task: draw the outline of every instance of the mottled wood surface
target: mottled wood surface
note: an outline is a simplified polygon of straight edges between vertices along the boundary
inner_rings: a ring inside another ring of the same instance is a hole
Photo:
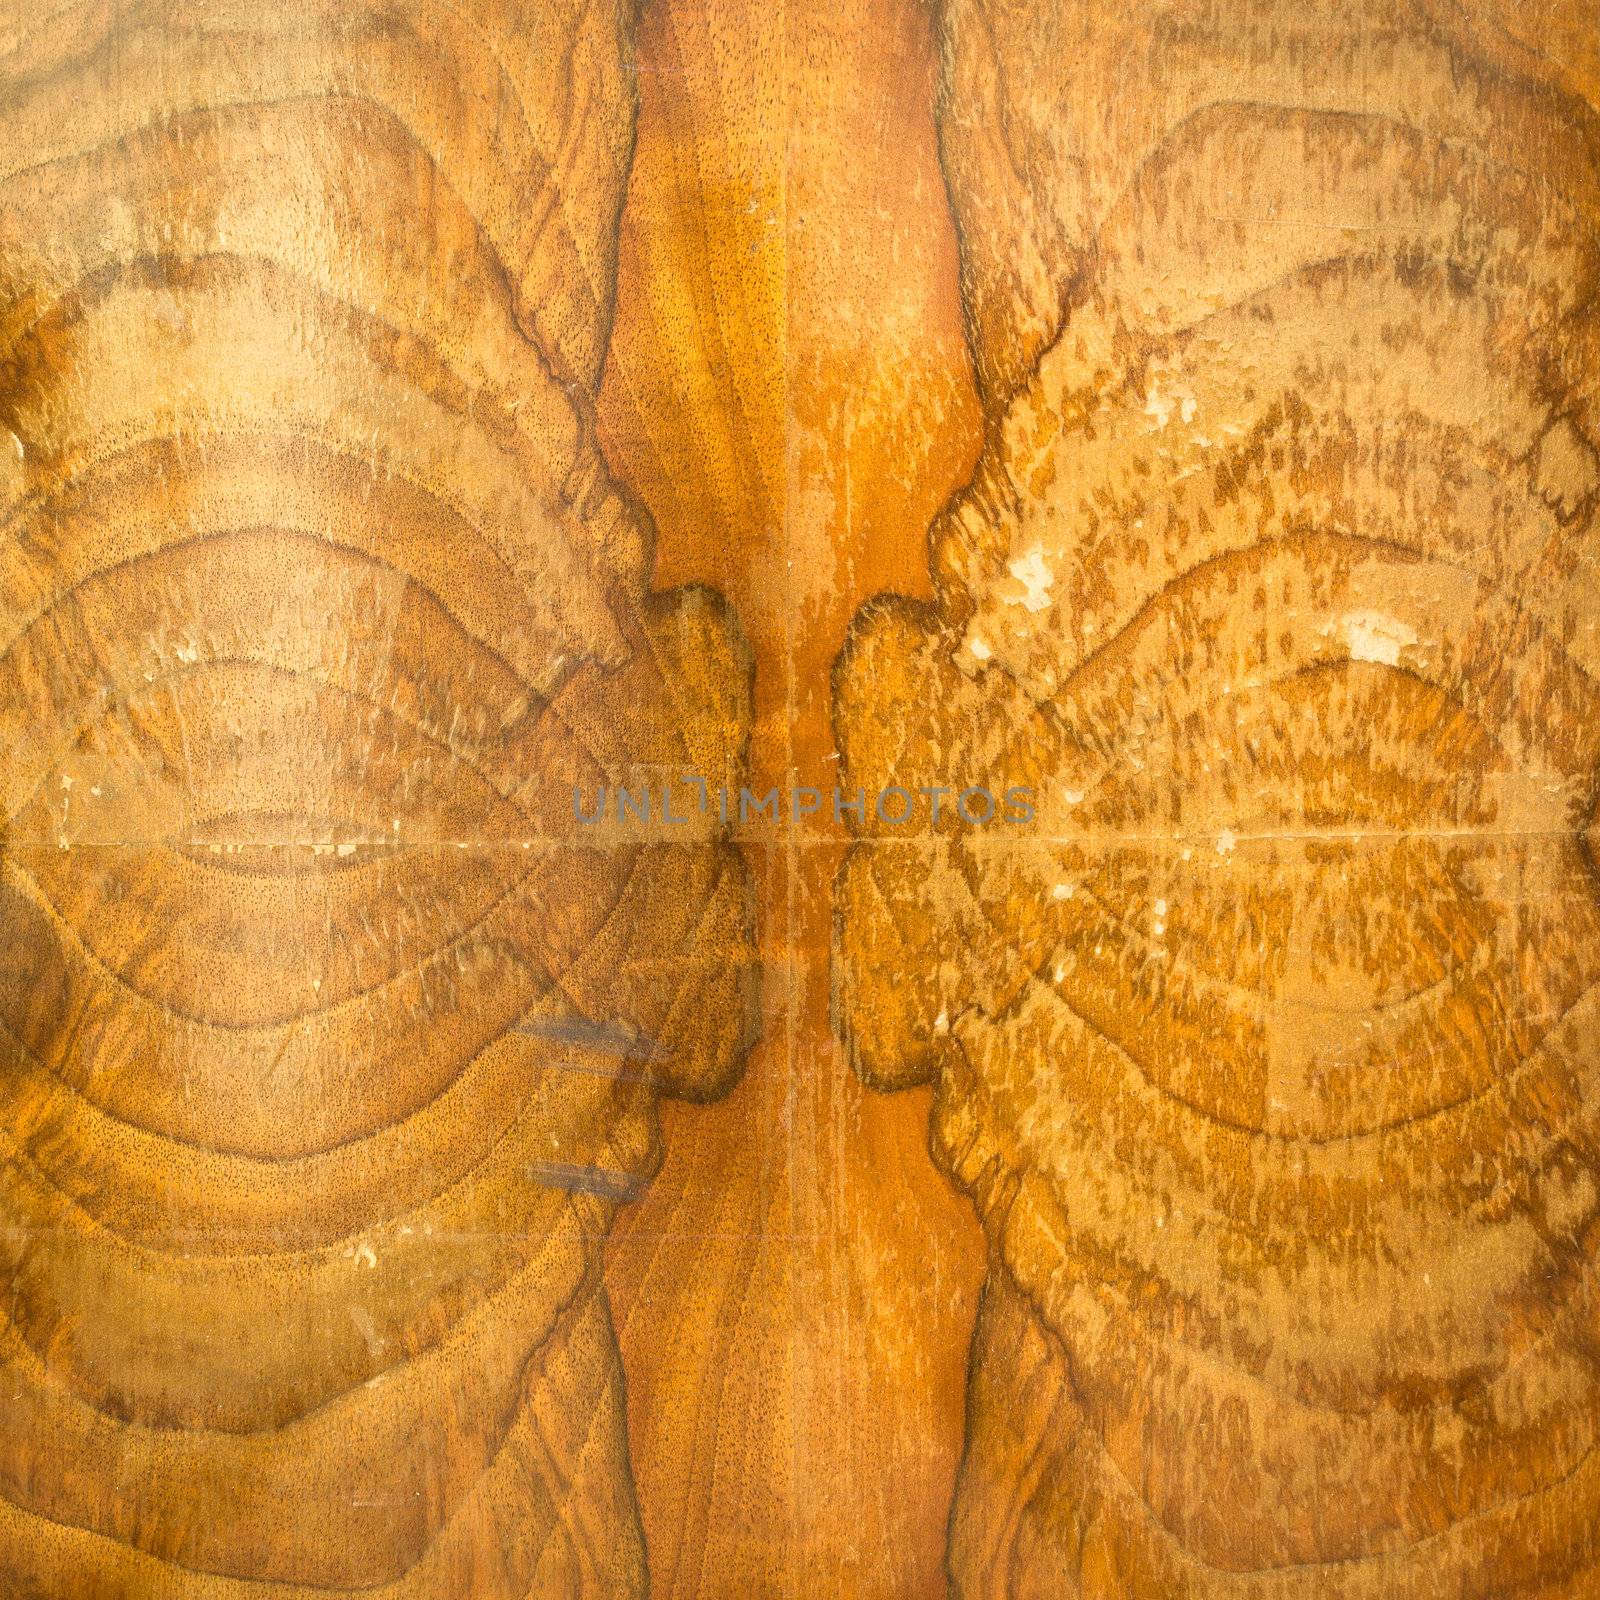
[[[620,1596],[645,1592],[645,1554],[627,1455],[622,1374],[600,1271],[605,1229],[659,1163],[658,1094],[714,1095],[736,1076],[753,1024],[747,872],[704,826],[666,839],[575,837],[569,790],[673,767],[736,774],[750,726],[750,661],[735,621],[704,591],[647,594],[651,526],[599,456],[593,422],[632,137],[631,14],[606,5],[242,5],[13,6],[0,13],[0,455],[0,695],[4,836],[0,865],[0,1269],[7,1287],[0,1384],[0,1590],[9,1596]]]
[[[294,0],[0,0],[0,1492],[0,1595],[18,1600],[838,1596],[875,1600],[1584,1600],[1600,1591],[1600,1045],[1599,762],[1600,16],[1576,0],[935,0]],[[768,786],[1029,784],[1041,802],[1028,828],[778,826],[578,829],[569,792],[683,772]]]
[[[974,1201],[990,1243],[948,1557],[960,1596],[1584,1596],[1600,1592],[1600,1307],[1593,1270],[1600,1233],[1600,900],[1592,834],[1600,769],[1597,288],[1600,151],[1592,9],[1392,4],[1021,5],[953,0],[942,11],[941,147],[962,246],[964,301],[988,423],[981,467],[932,529],[933,604],[881,603],[861,615],[840,672],[837,717],[850,782],[1031,784],[1041,804],[1027,837],[952,827],[906,839],[880,827],[853,852],[839,884],[841,1015],[865,1077],[884,1088],[932,1080],[935,1158]]]

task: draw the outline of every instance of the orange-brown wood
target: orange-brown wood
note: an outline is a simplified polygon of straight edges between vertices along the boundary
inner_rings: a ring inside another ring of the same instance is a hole
[[[932,1082],[934,1157],[972,1197],[990,1245],[948,1554],[952,1593],[1175,1600],[1485,1600],[1593,1594],[1600,1583],[1600,1376],[1595,1265],[1600,1239],[1600,888],[1593,828],[1600,788],[1600,318],[1600,152],[1592,7],[1285,2],[1019,5],[951,0],[941,8],[941,148],[962,245],[964,299],[988,425],[980,470],[933,528],[934,604],[866,608],[836,677],[848,783],[1024,785],[1035,810],[1026,827],[867,821],[837,889],[841,1017],[863,1076],[882,1089]]]
[[[1600,1589],[1600,23],[1592,0],[322,0],[0,0],[0,1596],[22,1600],[724,1600],[1590,1600]],[[880,789],[1024,792],[1004,819],[874,812]],[[741,819],[739,788],[818,793],[818,812]],[[734,791],[734,819],[691,801],[688,777]]]
[[[600,455],[593,423],[634,123],[627,8],[332,1],[278,9],[211,0],[192,6],[0,6],[0,748],[0,1268],[8,1285],[0,1383],[0,1593],[90,1600],[356,1593],[420,1599],[642,1594],[647,1584],[615,1339],[600,1269],[606,1226],[660,1163],[659,1096],[714,1097],[739,1074],[754,1016],[747,867],[712,822],[642,833],[579,824],[568,796],[680,769],[736,779],[750,732],[750,656],[725,602],[700,589],[650,594],[648,520]]]
[[[954,243],[935,146],[933,41],[925,11],[908,0],[840,0],[801,9],[725,0],[654,7],[641,25],[639,141],[623,224],[619,299],[600,411],[607,452],[656,515],[659,582],[709,581],[735,601],[757,656],[752,786],[836,782],[827,677],[855,605],[879,590],[926,591],[926,523],[974,463],[980,421],[960,324]],[[828,818],[749,832],[742,842],[757,876],[763,972],[762,1037],[743,1086],[723,1106],[667,1122],[668,1164],[610,1245],[607,1270],[627,1366],[635,1466],[657,1595],[941,1595],[945,1526],[961,1439],[963,1378],[981,1265],[981,1236],[926,1157],[926,1105],[863,1095],[830,1036],[828,951],[831,887],[845,831]]]

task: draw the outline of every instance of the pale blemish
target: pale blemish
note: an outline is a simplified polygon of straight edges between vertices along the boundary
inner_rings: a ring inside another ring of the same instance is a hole
[[[353,1305],[349,1307],[351,1321],[366,1343],[370,1356],[374,1359],[380,1359],[382,1354],[382,1341],[370,1313],[363,1306]]]
[[[1337,623],[1339,634],[1352,659],[1397,667],[1403,650],[1417,644],[1417,633],[1393,615],[1374,610],[1359,610],[1344,614]]]
[[[1184,425],[1192,422],[1197,412],[1197,401],[1192,393],[1182,388],[1175,388],[1169,393],[1163,393],[1159,381],[1153,381],[1148,389],[1145,401],[1144,414],[1154,419],[1156,427],[1164,429],[1169,425],[1175,410],[1180,420]]]
[[[1036,544],[1018,558],[1010,562],[1008,568],[1011,575],[1024,586],[1024,592],[1015,603],[1021,603],[1029,612],[1040,612],[1050,605],[1049,593],[1054,581],[1054,575],[1046,563],[1041,549]]]

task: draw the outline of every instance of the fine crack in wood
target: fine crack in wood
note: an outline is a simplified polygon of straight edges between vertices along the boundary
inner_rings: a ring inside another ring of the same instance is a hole
[[[863,1074],[885,1089],[932,1079],[934,1155],[977,1205],[991,1250],[947,1560],[956,1595],[1578,1600],[1600,1587],[1600,1024],[1600,895],[1594,853],[1599,745],[1600,87],[1592,6],[1426,3],[945,3],[940,144],[962,247],[964,304],[989,425],[982,464],[932,531],[933,606],[884,600],[862,614],[836,671],[836,720],[849,786],[1030,785],[1039,811],[1030,828],[901,830],[869,821],[838,883],[835,1009]]]
[[[657,1091],[705,1100],[735,1078],[752,1032],[746,871],[711,821],[648,835],[577,829],[570,794],[676,771],[738,783],[750,718],[749,655],[722,602],[703,589],[649,594],[649,520],[609,474],[595,442],[592,402],[608,338],[619,210],[633,138],[630,3],[433,2],[0,4],[0,780],[0,1269],[9,1288],[0,1377],[0,1587],[8,1596],[222,1599],[354,1592],[421,1599],[642,1594],[647,1586],[600,1249],[616,1205],[637,1195],[658,1164]]]

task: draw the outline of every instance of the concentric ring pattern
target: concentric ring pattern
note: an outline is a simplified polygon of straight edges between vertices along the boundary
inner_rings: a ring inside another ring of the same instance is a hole
[[[1031,787],[1038,817],[1025,827],[875,828],[857,843],[838,885],[838,1012],[863,1072],[884,1088],[932,1079],[934,1154],[977,1204],[990,1246],[948,1563],[961,1596],[1583,1597],[1600,1587],[1600,894],[1594,828],[1600,760],[1600,538],[1600,125],[1593,14],[1555,4],[1531,47],[1510,7],[1396,3],[1044,4],[947,0],[942,152],[962,243],[965,309],[990,427],[977,477],[932,529],[933,607],[887,601],[862,614],[835,678],[848,785]]]
[[[749,1034],[747,888],[737,857],[706,821],[628,833],[576,823],[570,793],[684,773],[737,778],[749,721],[749,659],[719,601],[700,591],[648,595],[649,524],[601,460],[591,414],[611,314],[616,224],[633,136],[628,3],[68,2],[0,6],[0,485],[0,1279],[0,1590],[20,1596],[607,1596],[644,1590],[616,1351],[597,1261],[610,1216],[655,1170],[657,1094],[714,1095],[736,1074]]]

